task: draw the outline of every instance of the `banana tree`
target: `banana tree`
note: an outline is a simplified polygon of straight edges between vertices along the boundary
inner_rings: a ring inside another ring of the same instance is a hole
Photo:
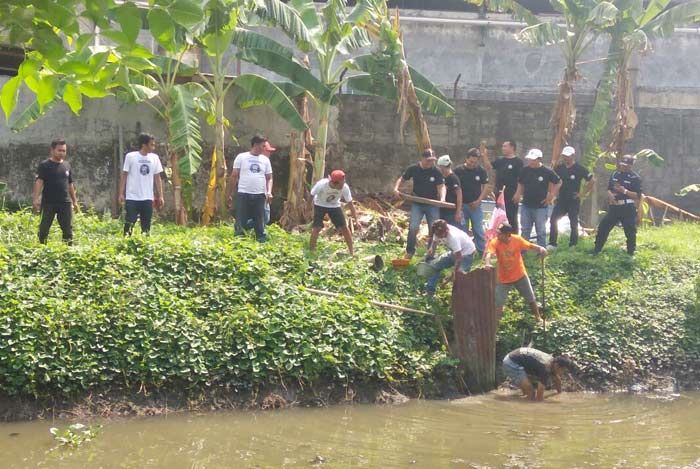
[[[299,131],[304,131],[308,127],[297,111],[293,103],[280,87],[260,75],[246,74],[232,78],[228,71],[236,57],[228,54],[235,39],[248,32],[240,27],[248,20],[248,12],[255,6],[238,1],[222,0],[209,0],[204,6],[206,28],[201,36],[197,40],[198,45],[209,65],[210,73],[198,73],[199,81],[207,91],[207,98],[209,103],[208,122],[215,126],[215,145],[213,150],[208,189],[201,222],[206,225],[211,221],[217,211],[221,214],[225,213],[226,176],[227,172],[225,156],[225,134],[230,122],[225,115],[225,101],[230,90],[235,90],[236,104],[238,108],[248,108],[253,106],[266,105],[288,122],[291,127]],[[269,0],[269,6],[283,7],[283,3],[278,0]]]
[[[599,144],[601,134],[608,125],[610,112],[614,101],[615,109],[613,128],[611,139],[607,149],[619,158],[624,154],[625,142],[631,139],[638,121],[634,106],[633,87],[631,81],[630,64],[633,57],[637,54],[651,51],[652,40],[670,36],[677,26],[688,24],[700,18],[700,1],[692,1],[669,7],[670,0],[654,0],[645,7],[642,0],[618,0],[614,2],[618,10],[614,24],[607,29],[611,39],[604,72],[597,90],[593,109],[586,133],[584,161],[591,168],[602,153]]]
[[[284,77],[303,89],[315,100],[317,117],[316,122],[316,139],[313,163],[313,180],[324,177],[330,110],[338,101],[336,96],[352,75],[347,73],[356,70],[356,63],[350,59],[357,57],[360,50],[371,46],[372,42],[366,27],[373,21],[372,14],[375,10],[376,0],[358,0],[353,8],[348,11],[346,0],[331,0],[321,7],[310,0],[292,0],[281,9],[272,8],[268,0],[257,0],[256,14],[263,19],[279,27],[294,41],[301,52],[308,54],[317,67],[316,72],[295,58],[293,50],[271,39],[250,31],[238,38],[238,55],[241,59],[263,67]]]

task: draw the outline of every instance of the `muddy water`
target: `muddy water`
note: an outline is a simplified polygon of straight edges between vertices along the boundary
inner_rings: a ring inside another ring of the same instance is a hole
[[[452,401],[415,401],[399,406],[341,406],[319,409],[297,409],[263,412],[238,412],[201,415],[183,414],[144,419],[107,421],[96,439],[74,450],[51,449],[56,445],[48,431],[52,425],[65,426],[71,422],[37,422],[0,425],[0,468],[44,467],[57,468],[220,468],[257,467],[484,468],[623,468],[700,467],[700,394],[688,394],[666,399],[635,396],[564,394],[541,404],[531,404],[504,394],[491,395]]]

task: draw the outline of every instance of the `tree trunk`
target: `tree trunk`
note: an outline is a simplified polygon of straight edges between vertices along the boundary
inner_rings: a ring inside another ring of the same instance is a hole
[[[575,124],[576,112],[574,97],[574,83],[576,80],[576,70],[567,67],[562,81],[559,85],[559,92],[553,114],[552,120],[554,135],[552,150],[552,168],[557,165],[563,148],[568,142],[568,138]]]
[[[331,107],[330,102],[319,102],[318,107],[318,138],[315,147],[315,152],[313,160],[313,173],[312,182],[316,182],[325,176],[325,162],[327,146],[327,141],[329,122],[330,111]]]
[[[307,164],[311,163],[311,156],[307,149],[313,145],[310,128],[300,134],[294,130],[291,134],[290,141],[289,170],[289,177],[287,199],[284,205],[280,223],[285,229],[290,230],[309,221],[311,216],[311,202],[306,186]],[[305,121],[309,123],[308,100],[305,94],[296,99],[297,109]]]
[[[616,112],[615,125],[612,135],[612,140],[610,144],[610,150],[614,152],[618,160],[623,156],[625,143],[630,140],[633,136],[638,120],[635,110],[635,99],[634,92],[635,84],[633,79],[633,75],[636,71],[631,68],[632,57],[626,54],[618,70],[617,78],[616,101]]]
[[[187,225],[187,211],[184,205],[182,197],[182,180],[180,174],[178,163],[178,157],[177,152],[169,151],[170,162],[172,171],[172,179],[174,199],[175,219],[177,225]]]
[[[201,223],[205,226],[212,222],[218,213],[220,218],[225,218],[227,201],[226,200],[226,163],[224,155],[225,135],[225,131],[223,111],[223,99],[218,99],[216,106],[215,146],[213,151],[206,197],[202,213]]]

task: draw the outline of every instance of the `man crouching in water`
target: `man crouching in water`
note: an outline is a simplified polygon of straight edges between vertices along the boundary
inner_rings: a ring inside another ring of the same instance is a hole
[[[519,386],[524,395],[535,401],[543,401],[545,388],[549,383],[550,376],[557,392],[561,394],[561,376],[565,369],[571,372],[576,372],[576,365],[571,359],[565,356],[553,356],[534,348],[522,347],[507,354],[503,361],[503,370],[506,376],[510,378],[514,385]],[[537,385],[536,390],[533,384],[533,379]]]

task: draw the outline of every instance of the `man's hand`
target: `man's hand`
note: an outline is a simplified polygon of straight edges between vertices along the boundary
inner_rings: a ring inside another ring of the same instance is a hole
[[[608,192],[608,203],[611,205],[615,203],[615,195],[610,192]]]
[[[118,200],[120,206],[123,206],[125,203],[125,196],[122,194],[120,194]]]
[[[490,270],[493,269],[493,265],[489,262],[488,262],[483,265],[483,266],[486,270]]]
[[[514,195],[512,199],[513,203],[518,204],[519,204],[522,198],[523,197],[517,194],[515,195]]]
[[[623,186],[618,183],[615,183],[613,187],[615,191],[616,192],[620,193],[624,193],[625,189]]]
[[[552,194],[548,194],[547,197],[541,202],[546,206],[551,205],[554,199],[554,195]]]
[[[481,203],[481,199],[478,199],[474,201],[468,204],[468,205],[471,210],[475,210],[478,209]]]
[[[271,192],[267,192],[266,195],[266,199],[269,204],[273,198],[273,194]]]
[[[39,199],[34,199],[32,204],[33,210],[37,213],[41,212],[40,211],[41,205],[41,200]]]
[[[577,199],[581,199],[582,195],[581,196],[580,192],[576,192],[575,194],[574,192],[574,198]]]
[[[548,251],[544,248],[540,246],[539,249],[539,253],[541,257],[546,257],[548,255]]]
[[[400,193],[399,189],[395,188],[394,187],[393,194],[394,196],[399,197],[400,197]]]
[[[462,220],[462,211],[458,209],[455,213],[455,219],[456,223],[461,224]]]
[[[156,198],[156,207],[157,209],[161,209],[164,207],[165,201],[164,203],[164,199],[161,195],[160,197]]]
[[[73,210],[78,213],[80,212],[80,207],[78,202],[77,200],[72,203]]]

